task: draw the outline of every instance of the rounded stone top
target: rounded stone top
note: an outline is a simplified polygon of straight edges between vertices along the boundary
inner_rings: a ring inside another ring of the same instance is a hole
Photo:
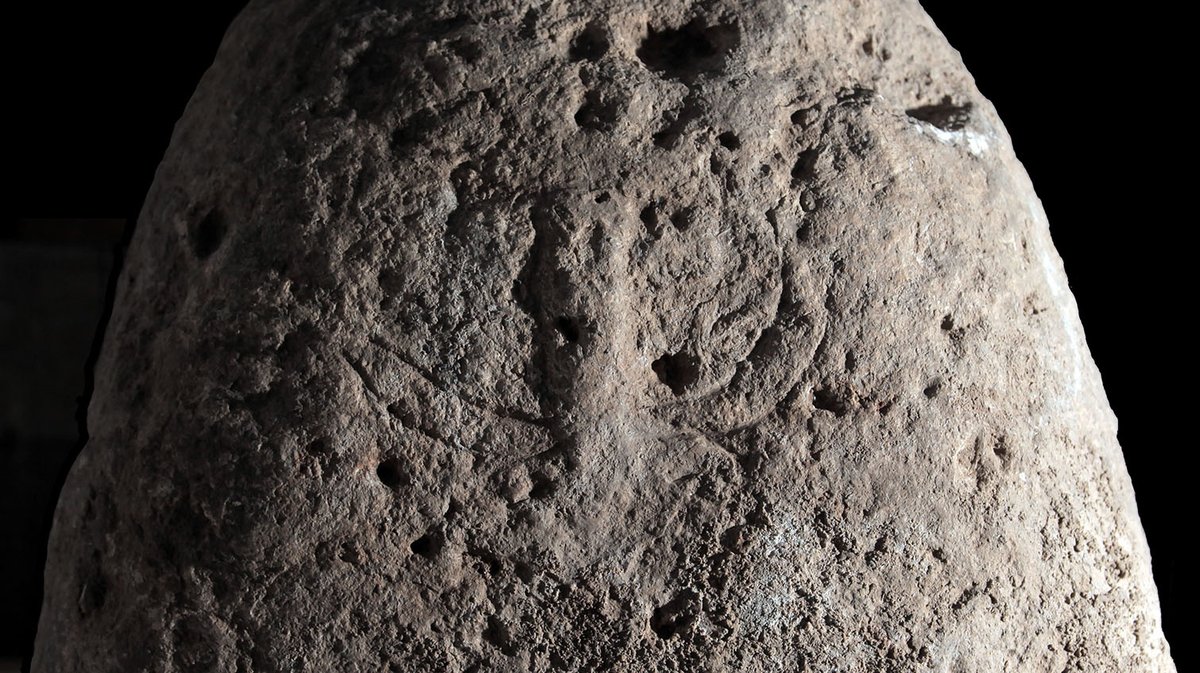
[[[231,29],[178,126],[139,220],[97,370],[87,446],[65,485],[51,541],[35,671],[1046,671],[1171,670],[1146,550],[1110,412],[1040,206],[993,109],[915,0],[531,3],[514,0],[406,3],[253,1]]]

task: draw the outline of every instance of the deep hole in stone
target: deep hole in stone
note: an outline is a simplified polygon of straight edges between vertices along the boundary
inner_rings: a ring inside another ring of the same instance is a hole
[[[413,553],[428,559],[433,559],[440,553],[443,543],[441,536],[435,532],[429,532],[413,541],[410,545],[410,548]]]
[[[610,194],[607,192],[599,192],[594,198],[594,202],[598,204],[607,203],[610,199]]]
[[[672,123],[672,124],[660,131],[652,135],[652,141],[655,146],[665,149],[672,149],[678,142],[681,136],[680,129],[682,125]]]
[[[725,163],[719,159],[717,154],[714,153],[709,155],[709,160],[708,164],[710,173],[716,176],[720,176],[723,172],[728,175],[732,175],[732,169],[728,167]]]
[[[940,103],[916,107],[906,110],[906,114],[911,118],[928,123],[940,129],[947,131],[957,131],[962,129],[969,123],[973,107],[972,103],[958,104],[954,103],[949,97],[944,97]]]
[[[345,542],[339,547],[338,558],[344,562],[354,565],[359,565],[363,560],[361,551],[355,543],[351,542]]]
[[[548,475],[540,473],[535,473],[531,475],[532,487],[529,493],[529,498],[535,500],[542,500],[553,496],[557,489],[557,485]]]
[[[603,27],[595,23],[591,23],[582,30],[572,41],[569,51],[569,58],[573,61],[585,60],[590,61],[597,61],[608,51],[610,44],[608,36]]]
[[[930,382],[923,391],[924,397],[931,399],[937,396],[941,392],[942,382],[939,380],[935,380]]]
[[[813,404],[815,408],[822,410],[831,412],[838,416],[845,415],[849,410],[849,403],[845,397],[836,389],[829,387],[814,389],[813,400]]]
[[[220,246],[227,232],[227,227],[224,218],[218,209],[213,207],[190,229],[189,236],[193,252],[198,259],[204,260],[211,256]]]
[[[657,210],[656,205],[652,204],[644,207],[640,212],[639,216],[641,221],[646,225],[647,229],[653,233],[658,233],[659,226]]]
[[[740,28],[735,24],[718,24],[706,27],[697,17],[681,27],[658,30],[651,27],[636,52],[637,56],[647,67],[668,77],[686,82],[694,81],[703,73],[722,70],[729,53],[737,49],[740,44]]]
[[[580,336],[580,330],[575,320],[569,317],[563,316],[557,319],[555,325],[556,329],[566,342],[571,343],[577,342]]]
[[[797,126],[806,127],[810,125],[817,115],[817,110],[813,108],[796,109],[791,115],[790,120],[792,124]]]
[[[526,562],[522,561],[516,561],[514,564],[514,573],[521,582],[530,583],[536,577],[537,573],[533,566]]]
[[[539,11],[535,8],[530,8],[525,13],[522,18],[518,35],[523,39],[532,39],[536,36],[539,17]]]
[[[664,608],[661,607],[654,610],[651,619],[651,628],[656,635],[662,639],[668,639],[676,635],[677,631],[676,624],[668,615],[664,614]]]
[[[719,143],[725,148],[731,151],[737,150],[741,147],[741,143],[737,135],[730,131],[726,131],[717,137]]]
[[[685,208],[674,213],[671,217],[671,222],[674,227],[681,232],[687,230],[693,222],[694,212],[692,208]]]
[[[684,351],[671,354],[665,354],[652,363],[652,369],[662,383],[666,385],[677,395],[681,394],[699,379],[700,369],[700,362],[695,356]]]
[[[384,485],[393,490],[397,490],[408,484],[408,479],[399,460],[395,459],[388,459],[379,463],[376,470],[376,473],[379,479]]]
[[[652,613],[650,620],[650,626],[653,632],[661,639],[668,639],[690,630],[698,620],[698,597],[693,591],[685,591],[668,603],[655,609]]]
[[[815,174],[816,163],[819,155],[818,149],[809,149],[801,153],[798,157],[793,167],[791,174],[794,183],[798,184],[810,180]]]
[[[1009,446],[1007,437],[1001,436],[996,439],[992,448],[993,452],[1001,461],[1006,466],[1010,463],[1013,457],[1012,452]]]

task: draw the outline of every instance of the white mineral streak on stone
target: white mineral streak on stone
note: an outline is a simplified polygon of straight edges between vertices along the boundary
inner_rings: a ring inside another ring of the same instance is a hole
[[[1053,299],[1066,339],[1071,358],[1071,374],[1069,386],[1062,402],[1063,406],[1071,405],[1081,389],[1083,365],[1083,356],[1080,346],[1084,339],[1077,328],[1077,311],[1074,298],[1065,284],[1065,274],[1061,263],[1049,242],[1049,225],[1042,207],[1035,197],[1027,203],[1029,213],[1039,233],[1048,243],[1037,246],[1039,263],[1047,286]]]
[[[948,145],[965,147],[973,156],[981,156],[990,149],[995,138],[993,134],[968,128],[953,130],[945,130],[923,121],[914,121],[913,126],[917,133],[931,136],[938,141]]]

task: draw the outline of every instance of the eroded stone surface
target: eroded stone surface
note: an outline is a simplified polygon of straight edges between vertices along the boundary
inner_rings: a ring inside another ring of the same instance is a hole
[[[234,25],[178,127],[138,225],[97,375],[89,419],[92,440],[70,476],[56,517],[35,671],[1171,671],[1146,550],[1110,413],[1040,207],[991,105],[981,98],[955,54],[914,1],[531,4],[514,0],[416,3],[255,1]]]

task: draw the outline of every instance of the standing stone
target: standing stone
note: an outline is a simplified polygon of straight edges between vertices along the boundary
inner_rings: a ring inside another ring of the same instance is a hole
[[[72,470],[56,515],[34,671],[88,671],[454,671],[1172,671],[1145,544],[1111,414],[1041,208],[995,112],[915,0],[530,3],[526,0],[408,2],[255,0],[234,24],[179,124],[138,223],[96,375],[88,446]]]

